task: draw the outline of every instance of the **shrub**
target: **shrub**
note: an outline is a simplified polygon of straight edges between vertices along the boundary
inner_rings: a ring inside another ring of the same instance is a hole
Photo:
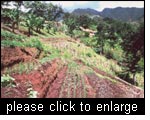
[[[84,44],[93,48],[97,47],[97,43],[96,39],[95,41],[96,37],[91,38],[87,37],[83,37],[85,38],[80,38],[81,42],[85,43]]]
[[[52,32],[55,34],[57,32],[57,28],[56,27],[52,27]]]
[[[89,37],[89,32],[85,32],[85,36],[84,34],[85,37]]]
[[[89,53],[86,53],[86,56],[91,57],[92,57],[91,53],[87,52]]]
[[[13,82],[15,79],[8,74],[6,76],[4,73],[2,77],[1,75],[1,87],[10,86],[10,87],[14,87],[14,83]]]
[[[97,53],[99,54],[100,53],[100,49],[98,47],[94,47],[93,50]]]
[[[113,59],[118,61],[122,61],[123,59],[123,52],[122,48],[118,45],[117,44],[114,48],[112,47],[107,43],[105,43],[104,48],[104,52],[105,56],[109,59]]]
[[[43,46],[41,42],[36,38],[34,38],[30,39],[30,40],[25,42],[25,46],[28,47],[35,47],[40,50],[43,50]]]
[[[73,30],[74,37],[77,38],[82,37],[84,34],[85,33],[80,30],[74,29],[76,30]]]

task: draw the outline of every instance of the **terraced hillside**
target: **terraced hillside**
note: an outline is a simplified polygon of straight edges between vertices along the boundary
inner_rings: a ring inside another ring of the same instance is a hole
[[[5,29],[1,28],[1,66],[1,77],[5,82],[2,81],[1,90],[1,98],[26,98],[30,97],[45,98],[144,98],[144,91],[140,88],[130,84],[121,79],[115,74],[122,71],[121,67],[113,60],[108,59],[101,55],[96,54],[93,49],[74,39],[62,34],[62,36],[49,36],[45,37],[41,36],[34,36],[30,37],[24,36],[20,33],[14,34]]]

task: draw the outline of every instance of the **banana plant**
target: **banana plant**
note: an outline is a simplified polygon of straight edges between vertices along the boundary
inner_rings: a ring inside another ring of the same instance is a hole
[[[40,32],[40,29],[44,27],[43,24],[44,26],[44,21],[45,21],[43,17],[37,17],[36,16],[35,21],[36,32]]]
[[[17,29],[19,29],[19,25],[20,17],[20,9],[23,4],[23,1],[13,1],[14,4],[12,5],[16,6],[16,10],[17,14],[16,17],[16,21]]]
[[[30,38],[31,32],[31,31],[35,25],[36,23],[36,16],[32,14],[27,14],[26,18],[25,16],[25,21],[26,22],[22,23],[22,25],[27,27],[28,29],[28,35]]]
[[[5,17],[10,18],[10,21],[9,21],[11,24],[12,28],[12,32],[14,32],[15,26],[17,23],[17,18],[18,14],[17,16],[18,13],[16,9],[11,9],[13,10],[8,11],[10,12],[6,11],[8,12],[3,12],[3,13]]]

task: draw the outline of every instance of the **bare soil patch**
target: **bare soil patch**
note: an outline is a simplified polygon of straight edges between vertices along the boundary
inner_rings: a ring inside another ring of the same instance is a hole
[[[8,89],[2,88],[2,97],[23,97],[27,97],[27,90],[28,85],[30,83],[33,89],[33,90],[38,92],[38,96],[36,97],[43,98],[57,98],[59,95],[61,86],[62,86],[63,81],[65,78],[65,73],[67,69],[67,66],[62,66],[60,69],[59,62],[61,62],[57,59],[55,60],[47,63],[43,65],[36,70],[33,71],[28,74],[25,73],[21,74],[12,74],[12,77],[15,78],[15,83],[19,85],[20,85],[24,86],[20,88],[19,87],[15,88],[10,88],[11,96],[7,95],[7,96],[5,94]],[[17,95],[13,96],[13,91],[17,90],[15,89],[19,89],[18,92],[22,92],[19,94],[15,94]],[[20,89],[25,88],[27,88],[23,91],[26,91],[26,92],[24,92]],[[22,96],[19,95],[22,94]]]
[[[4,68],[8,67],[12,67],[12,66],[21,62],[25,62],[36,61],[35,59],[39,52],[38,49],[34,48],[28,48],[12,47],[3,47],[5,48],[1,48],[1,73],[4,69]]]
[[[97,75],[93,73],[94,74],[87,75],[87,77],[89,81],[89,82],[94,89],[95,87],[96,93],[96,97],[99,98],[141,98],[145,95],[144,94],[143,90],[137,89],[132,86],[126,85],[120,82],[113,82],[107,79],[101,78],[97,76]]]

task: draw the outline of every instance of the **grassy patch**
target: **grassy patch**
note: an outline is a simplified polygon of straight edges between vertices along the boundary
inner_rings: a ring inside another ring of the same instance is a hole
[[[39,39],[35,38],[32,38],[30,39],[23,44],[27,47],[34,47],[40,50],[43,50],[43,45]]]
[[[52,60],[56,58],[60,58],[61,54],[60,55],[60,50],[55,48],[51,45],[43,45],[43,50],[45,54],[45,58],[44,56],[43,58],[39,60],[41,64],[45,63]]]
[[[72,57],[72,56],[68,50],[63,50],[65,51],[61,54],[64,59],[71,59]]]
[[[43,46],[41,42],[40,43],[39,39],[35,38],[31,38],[27,40],[26,39],[23,43],[23,41],[13,40],[5,40],[1,41],[1,46],[6,47],[16,47],[14,46],[23,47],[34,47],[40,50],[43,50]]]
[[[138,73],[136,74],[136,78],[139,88],[140,86],[143,90],[144,88],[144,72],[140,73]]]
[[[20,47],[24,47],[24,44],[22,42],[14,40],[4,40],[2,41],[1,42],[1,46],[6,47],[13,47],[17,46]]]
[[[80,47],[78,44],[71,42],[66,41],[66,42],[64,43],[68,45],[61,47],[57,47],[56,45],[56,48],[64,52],[67,51],[69,52],[65,54],[69,54],[65,56],[70,56],[65,58],[69,58],[70,60],[74,60],[80,58],[87,66],[91,67],[91,66],[95,67],[95,66],[101,70],[108,73],[112,75],[116,75],[115,74],[116,71],[120,71],[122,70],[120,66],[118,65],[112,60],[107,59],[106,57],[101,55],[101,56],[95,53],[95,52],[92,48],[88,47],[81,43],[80,42]]]
[[[3,40],[9,40],[14,41],[12,40],[20,41],[24,41],[26,37],[25,36],[17,35],[11,32],[5,30],[1,30],[1,36]]]
[[[114,48],[112,47],[107,43],[104,45],[104,53],[107,58],[112,59],[119,61],[122,61],[123,59],[123,51],[121,47],[119,46],[121,45],[116,45]]]
[[[79,69],[80,67],[76,62],[72,61],[70,62],[69,62],[68,66],[69,70],[75,69]]]
[[[23,72],[29,73],[35,68],[39,65],[37,63],[27,62],[29,63],[24,63],[20,62],[20,63],[14,66],[15,67],[7,68],[5,70],[5,74],[19,73],[20,74],[25,73]]]
[[[74,37],[82,37],[84,34],[85,33],[80,30],[75,30],[73,31]]]
[[[91,37],[84,37],[80,38],[81,41],[82,42],[86,45],[91,47],[94,48],[97,46],[97,42],[96,39],[98,38],[94,37],[90,38]]]

